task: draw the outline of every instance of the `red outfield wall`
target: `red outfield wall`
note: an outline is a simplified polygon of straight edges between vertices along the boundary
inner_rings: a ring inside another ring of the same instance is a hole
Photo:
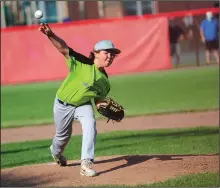
[[[55,33],[66,41],[70,47],[87,56],[97,41],[104,39],[109,39],[113,41],[118,48],[122,50],[122,52],[116,59],[114,63],[107,71],[110,75],[141,72],[171,68],[171,60],[169,54],[168,31],[168,25],[167,16],[174,16],[173,13],[165,13],[154,16],[145,16],[141,18],[133,17],[122,19],[98,21],[85,21],[62,24],[52,24],[51,27]],[[27,83],[37,81],[44,81],[64,79],[68,72],[64,57],[60,54],[46,37],[38,31],[36,26],[30,27],[19,27],[2,29],[1,54],[1,82],[3,85],[8,84]],[[182,10],[182,12],[176,12],[175,15],[180,16],[189,13]],[[194,13],[199,14],[197,10]],[[207,9],[202,11],[204,12],[208,10]]]
[[[114,63],[107,71],[110,75],[162,69],[167,69],[171,67],[168,45],[167,18],[155,18],[153,19],[147,19],[118,20],[113,22],[84,24],[76,25],[69,24],[58,27],[51,26],[55,33],[67,42],[70,47],[87,56],[93,48],[94,44],[98,41],[104,39],[111,39],[122,52],[116,59]],[[22,29],[2,32],[2,58],[1,60],[2,64],[1,68],[2,74],[2,84],[6,84],[23,83],[35,81],[42,81],[62,79],[69,73],[64,58],[44,35],[35,28],[26,30]]]

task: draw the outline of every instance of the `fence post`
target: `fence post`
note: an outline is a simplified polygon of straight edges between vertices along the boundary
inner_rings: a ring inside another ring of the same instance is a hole
[[[195,41],[195,48],[196,52],[195,50],[196,54],[196,62],[197,66],[200,66],[199,52],[199,48],[200,36],[200,28],[197,20],[195,17],[194,22],[193,26],[194,30],[193,32],[196,33],[196,29],[197,30],[198,37],[196,37],[197,35],[196,35],[193,37]]]

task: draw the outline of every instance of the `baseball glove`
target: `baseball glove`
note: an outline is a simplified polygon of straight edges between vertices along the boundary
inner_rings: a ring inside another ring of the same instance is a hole
[[[124,108],[119,104],[111,98],[109,97],[104,98],[103,100],[99,101],[98,105],[97,106],[97,110],[102,116],[103,114],[103,116],[108,118],[108,119],[107,123],[110,120],[117,121],[115,122],[120,122],[124,117]]]

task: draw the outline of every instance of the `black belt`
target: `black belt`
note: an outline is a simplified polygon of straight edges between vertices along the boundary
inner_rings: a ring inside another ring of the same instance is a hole
[[[66,106],[78,107],[75,105],[64,102],[57,98],[58,102],[63,105]],[[89,102],[86,102],[80,105],[80,106],[88,104],[91,104],[91,101],[87,101]]]
[[[65,106],[69,106],[76,107],[76,106],[62,101],[59,99],[57,99],[59,103]]]

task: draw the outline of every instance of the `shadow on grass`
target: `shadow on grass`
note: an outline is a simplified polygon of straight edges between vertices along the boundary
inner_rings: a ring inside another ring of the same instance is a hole
[[[198,129],[194,130],[178,130],[174,132],[159,132],[147,132],[134,134],[126,136],[116,135],[118,136],[112,136],[108,138],[102,138],[100,139],[101,141],[116,140],[130,139],[130,138],[134,139],[136,138],[141,139],[139,138],[162,137],[180,137],[189,136],[202,136],[206,135],[219,134],[219,129]]]

